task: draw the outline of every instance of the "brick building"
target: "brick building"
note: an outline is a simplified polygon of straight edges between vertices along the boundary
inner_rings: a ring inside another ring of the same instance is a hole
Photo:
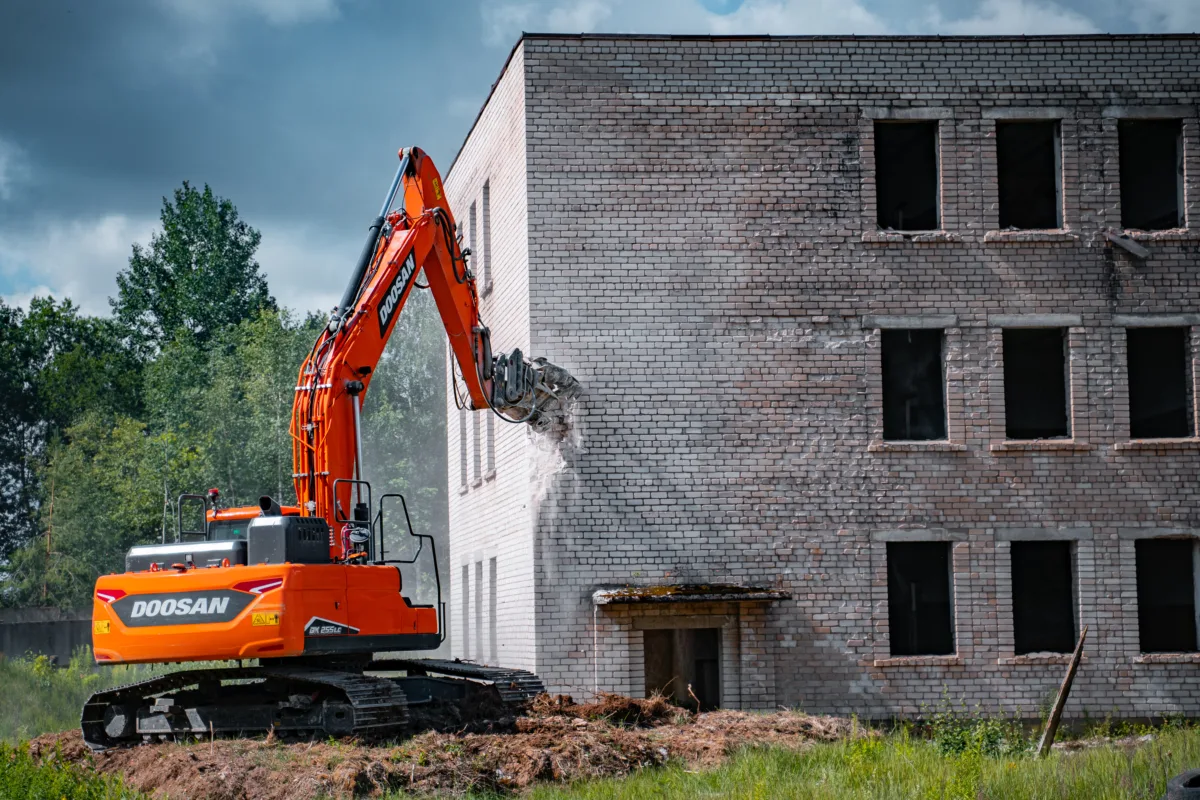
[[[702,704],[747,708],[791,707],[880,718],[936,705],[944,693],[993,710],[1033,712],[1053,694],[1080,629],[1089,626],[1087,650],[1067,714],[1200,714],[1195,572],[1200,561],[1200,446],[1196,406],[1200,350],[1200,39],[1192,36],[698,38],[534,35],[517,44],[445,182],[474,252],[484,311],[498,349],[516,345],[568,368],[584,385],[571,437],[557,447],[520,427],[449,407],[453,655],[537,670],[552,691],[693,692]]]

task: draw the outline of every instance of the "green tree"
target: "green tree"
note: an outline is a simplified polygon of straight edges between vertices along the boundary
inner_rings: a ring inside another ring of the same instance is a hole
[[[416,533],[433,535],[439,551],[444,586],[449,577],[445,391],[447,342],[445,332],[431,296],[426,292],[414,292],[399,319],[366,393],[363,410],[364,472],[377,498],[388,492],[404,495]],[[399,501],[388,501],[385,507],[388,557],[408,557],[415,549],[407,534]]]
[[[33,299],[22,323],[30,353],[33,385],[38,418],[46,425],[45,435],[49,438],[59,435],[84,412],[136,416],[141,412],[142,363],[122,340],[120,329],[113,320],[83,316],[68,298],[59,303],[50,297]]]
[[[24,324],[24,316],[20,309],[12,308],[0,301],[0,559],[7,557],[14,549],[32,537],[36,533],[37,487],[37,464],[43,450],[43,441],[33,380],[34,351]]]
[[[290,420],[299,369],[325,323],[314,315],[300,321],[286,311],[264,313],[229,332],[233,341],[232,356],[220,358],[214,370],[216,374],[229,376],[230,383],[239,382],[243,413],[250,425],[241,445],[250,466],[249,473],[252,489],[246,496],[249,503],[268,493],[282,503],[295,503]],[[221,395],[210,395],[210,415],[220,414],[222,399]]]
[[[322,324],[314,316],[301,321],[286,311],[263,311],[256,317],[224,331],[205,349],[186,331],[171,342],[147,371],[147,406],[151,424],[158,430],[169,430],[205,452],[204,483],[220,488],[226,503],[253,504],[265,493],[285,503],[293,501],[290,419],[297,373]]]
[[[112,415],[137,413],[140,403],[140,363],[122,342],[114,322],[86,317],[68,299],[58,303],[52,298],[34,298],[27,312],[0,304],[0,559],[8,556],[13,549],[37,534],[37,517],[46,489],[39,483],[48,443],[61,435],[81,413],[90,412]]]
[[[118,296],[110,301],[116,318],[136,345],[156,354],[183,330],[205,344],[223,330],[253,317],[259,310],[276,308],[254,256],[261,239],[260,233],[239,219],[237,210],[231,201],[215,196],[208,184],[202,192],[185,181],[174,193],[174,201],[164,198],[161,214],[162,231],[153,235],[148,249],[134,244],[128,268],[117,275]]]
[[[7,605],[55,605],[66,608],[86,606],[98,575],[124,570],[123,558],[130,546],[175,536],[173,501],[180,492],[199,485],[203,464],[203,452],[171,433],[152,435],[145,424],[122,416],[111,422],[99,413],[88,413],[67,430],[65,438],[52,444],[44,485],[54,487],[53,500],[42,505],[41,521],[48,538],[32,542],[12,555],[5,567],[6,578],[0,599]]]

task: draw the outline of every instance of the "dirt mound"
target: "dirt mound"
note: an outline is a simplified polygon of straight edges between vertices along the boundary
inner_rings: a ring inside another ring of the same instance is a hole
[[[681,723],[692,718],[691,712],[673,705],[660,695],[644,700],[611,693],[600,693],[596,702],[577,705],[569,695],[541,695],[530,705],[528,716],[535,719],[556,716],[564,716],[581,719],[603,721],[622,726],[645,727],[671,722]]]
[[[76,732],[43,736],[31,743],[31,753],[44,757],[58,750],[67,761],[90,764],[102,772],[123,774],[130,786],[165,797],[213,800],[268,800],[380,794],[390,789],[459,794],[472,790],[518,791],[535,783],[618,776],[676,759],[700,767],[714,766],[739,746],[768,744],[801,749],[816,741],[829,741],[853,735],[849,720],[784,712],[766,714],[726,711],[692,714],[659,699],[639,700],[604,694],[592,703],[576,704],[568,697],[541,697],[505,732],[427,732],[390,744],[363,744],[350,740],[284,744],[273,739],[223,740],[193,744],[159,744],[91,754]]]

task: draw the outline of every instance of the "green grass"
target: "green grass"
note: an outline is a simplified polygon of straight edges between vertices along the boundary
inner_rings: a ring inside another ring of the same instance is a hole
[[[93,692],[146,678],[167,671],[161,666],[118,666],[93,669],[90,650],[79,650],[68,666],[60,668],[52,666],[46,656],[0,660],[0,742],[12,743],[47,733],[77,728],[84,702]]]
[[[101,775],[67,763],[54,756],[39,763],[29,756],[27,748],[0,744],[0,800],[114,800],[139,800],[145,796],[125,787],[119,778]]]
[[[0,742],[14,743],[48,733],[78,728],[83,704],[95,692],[184,669],[198,669],[230,666],[230,662],[192,662],[181,664],[147,664],[95,666],[90,648],[80,648],[66,667],[54,667],[44,655],[10,659],[0,658]]]
[[[1200,764],[1200,730],[1179,728],[1163,730],[1133,750],[1110,745],[1037,759],[1028,753],[987,756],[976,743],[959,753],[948,752],[935,741],[913,738],[903,732],[876,739],[818,745],[803,753],[774,749],[745,749],[718,770],[692,773],[679,765],[644,772],[625,779],[589,782],[567,787],[541,787],[530,794],[536,800],[607,800],[611,798],[644,798],[694,800],[706,798],[804,798],[842,800],[1157,800],[1164,794],[1167,778]]]

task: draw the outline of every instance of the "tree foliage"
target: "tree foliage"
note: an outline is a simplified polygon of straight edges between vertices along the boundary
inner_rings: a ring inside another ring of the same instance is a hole
[[[162,231],[153,235],[148,249],[135,244],[128,268],[117,276],[118,296],[110,301],[117,321],[124,327],[133,342],[155,353],[183,331],[205,343],[227,328],[249,319],[262,310],[276,308],[254,256],[262,235],[240,219],[231,201],[215,196],[208,184],[202,192],[185,181],[174,193],[174,201],[164,198],[160,216]]]
[[[35,534],[43,489],[39,478],[44,469],[48,443],[62,437],[75,418],[86,412],[104,415],[137,414],[141,404],[141,363],[123,343],[116,325],[110,320],[85,317],[69,299],[58,303],[52,298],[35,298],[27,312],[0,304],[0,559]]]
[[[152,434],[144,423],[123,416],[110,421],[99,413],[87,413],[67,431],[67,438],[52,445],[45,481],[49,493],[40,518],[47,537],[17,552],[10,561],[6,601],[12,605],[57,605],[69,608],[85,604],[99,575],[124,569],[124,555],[132,545],[174,536],[173,498],[203,480],[204,452],[172,431]]]
[[[141,410],[141,362],[123,342],[120,329],[112,319],[85,317],[69,299],[57,304],[53,298],[33,298],[23,323],[32,353],[32,385],[40,418],[47,424],[51,435],[62,433],[81,414],[91,412],[137,416]]]
[[[36,529],[36,460],[42,451],[33,374],[34,353],[21,311],[0,303],[0,557],[8,555],[17,546],[31,537]]]
[[[434,535],[441,553],[448,554],[447,455],[446,445],[445,380],[446,337],[430,294],[413,292],[395,327],[392,338],[373,376],[363,406],[364,472],[378,498],[387,493],[398,493],[405,497],[415,533]],[[387,547],[399,556],[411,555],[402,513],[397,500],[385,503]]]

